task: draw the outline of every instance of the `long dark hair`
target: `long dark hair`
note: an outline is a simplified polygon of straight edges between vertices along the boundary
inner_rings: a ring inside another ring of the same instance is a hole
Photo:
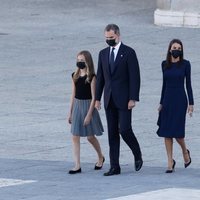
[[[183,45],[181,41],[182,40],[177,39],[173,39],[169,44],[166,58],[166,67],[170,67],[171,63],[171,52],[170,51],[173,44],[176,43],[180,44],[182,51],[182,56],[181,54],[179,63],[181,63],[183,60]]]
[[[86,70],[87,77],[86,82],[90,83],[91,82],[93,77],[95,74],[94,64],[93,61],[92,56],[90,52],[86,50],[82,50],[84,51],[80,51],[77,55],[78,58],[79,55],[83,55],[85,58],[86,63],[86,67],[87,71]],[[74,74],[73,77],[74,82],[76,82],[78,80],[79,76],[80,69],[78,68]]]

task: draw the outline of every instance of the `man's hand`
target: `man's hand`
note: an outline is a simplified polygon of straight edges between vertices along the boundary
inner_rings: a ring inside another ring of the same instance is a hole
[[[128,109],[130,110],[134,107],[136,106],[136,102],[133,100],[129,100],[128,105]]]
[[[95,103],[95,107],[98,111],[99,110],[101,109],[101,105],[100,101],[96,100]]]

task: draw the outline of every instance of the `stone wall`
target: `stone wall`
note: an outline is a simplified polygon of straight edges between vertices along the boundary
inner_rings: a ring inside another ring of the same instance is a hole
[[[172,26],[181,27],[181,26],[185,27],[200,28],[200,0],[157,0],[157,8],[154,13],[154,23],[157,25],[168,26]]]

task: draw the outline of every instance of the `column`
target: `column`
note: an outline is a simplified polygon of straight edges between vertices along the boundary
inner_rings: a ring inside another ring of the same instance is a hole
[[[200,0],[157,0],[157,8],[154,13],[154,23],[157,25],[166,26],[183,27],[200,28]]]

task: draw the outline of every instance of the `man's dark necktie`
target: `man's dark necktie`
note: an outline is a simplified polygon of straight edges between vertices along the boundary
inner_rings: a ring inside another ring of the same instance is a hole
[[[114,67],[114,52],[115,48],[113,47],[111,52],[109,62],[110,66],[110,70],[112,74],[113,73],[115,65]]]

